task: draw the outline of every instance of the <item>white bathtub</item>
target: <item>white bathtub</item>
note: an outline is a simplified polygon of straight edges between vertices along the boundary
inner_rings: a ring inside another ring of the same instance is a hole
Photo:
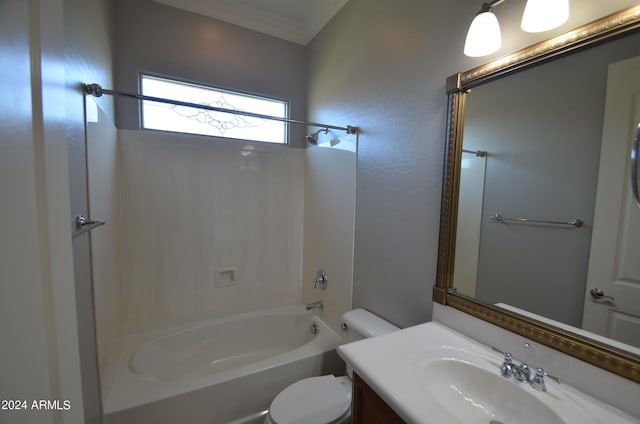
[[[299,306],[236,316],[143,334],[130,335],[127,340],[109,391],[102,396],[106,424],[130,424],[187,422],[191,424],[226,423],[254,415],[266,409],[276,394],[288,385],[302,378],[329,373],[340,374],[344,373],[344,364],[336,355],[335,348],[345,340],[313,314]],[[313,324],[319,331],[314,335],[311,330]]]

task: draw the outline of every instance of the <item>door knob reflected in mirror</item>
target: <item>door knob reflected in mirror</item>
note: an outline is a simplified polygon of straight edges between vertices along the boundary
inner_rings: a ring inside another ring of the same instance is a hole
[[[594,288],[592,289],[591,289],[590,293],[593,298],[597,300],[605,300],[613,302],[616,300],[613,297],[605,295],[603,291],[604,290],[602,290],[598,288]]]

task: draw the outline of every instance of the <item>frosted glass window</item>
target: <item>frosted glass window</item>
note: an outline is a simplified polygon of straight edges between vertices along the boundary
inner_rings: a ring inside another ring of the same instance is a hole
[[[231,113],[211,111],[190,107],[174,105],[144,100],[142,104],[142,128],[186,133],[282,144],[287,144],[287,123],[244,116]],[[288,106],[286,101],[256,96],[232,91],[146,75],[141,75],[141,90],[143,95],[181,101],[240,111],[244,111],[277,117],[286,118]]]

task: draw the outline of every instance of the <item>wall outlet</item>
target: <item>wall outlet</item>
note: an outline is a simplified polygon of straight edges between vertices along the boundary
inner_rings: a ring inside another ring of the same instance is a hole
[[[215,282],[215,287],[224,287],[228,286],[237,285],[237,272],[236,267],[231,267],[227,268],[222,268],[216,269]]]

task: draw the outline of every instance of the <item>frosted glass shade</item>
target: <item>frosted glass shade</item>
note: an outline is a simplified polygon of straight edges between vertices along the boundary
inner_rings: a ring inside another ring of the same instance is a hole
[[[490,11],[486,11],[480,13],[475,17],[470,26],[467,35],[464,50],[465,55],[471,57],[479,57],[488,55],[495,52],[500,49],[502,44],[500,27],[496,16]]]
[[[568,20],[569,16],[569,0],[528,0],[526,4],[521,23],[522,30],[532,33],[542,32],[550,30],[560,26]]]

